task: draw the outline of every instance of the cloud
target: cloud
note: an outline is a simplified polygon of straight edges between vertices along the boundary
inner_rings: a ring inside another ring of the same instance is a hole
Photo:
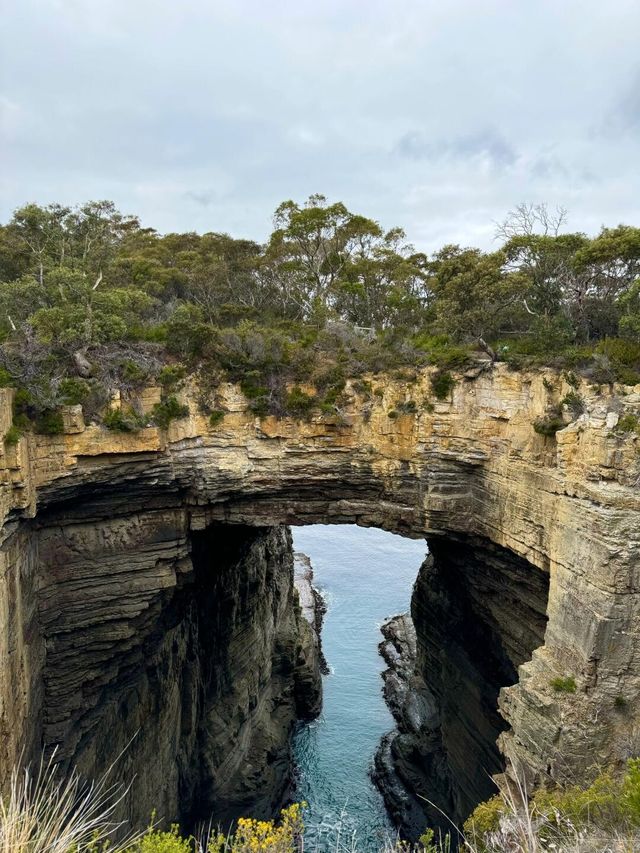
[[[480,158],[488,160],[494,167],[511,167],[517,159],[517,153],[501,134],[494,130],[488,129],[470,134],[450,138],[431,140],[421,133],[416,131],[406,133],[399,140],[394,150],[402,156],[414,160],[426,159],[431,160],[439,160],[450,158],[457,160]]]
[[[23,0],[6,8],[0,40],[3,168],[0,178],[0,220],[25,201],[76,203],[91,198],[112,198],[119,207],[161,231],[214,229],[262,240],[270,229],[272,212],[281,200],[321,192],[388,226],[402,225],[413,243],[427,251],[444,242],[492,244],[492,224],[521,201],[544,201],[569,208],[571,228],[594,231],[604,222],[640,220],[639,73],[636,38],[640,25],[638,0],[579,0],[527,2],[523,0],[450,0],[405,0],[399,5],[377,0],[302,0],[294,5],[286,0],[184,0],[179,4],[160,0]]]

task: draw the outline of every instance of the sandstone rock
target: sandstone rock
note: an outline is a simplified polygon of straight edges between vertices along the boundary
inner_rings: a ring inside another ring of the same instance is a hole
[[[193,538],[214,524],[272,527],[288,523],[345,522],[375,526],[442,544],[437,559],[470,584],[467,603],[486,630],[502,664],[485,679],[467,635],[459,647],[446,632],[432,633],[430,613],[455,614],[456,595],[443,580],[439,603],[424,590],[414,601],[418,652],[435,709],[460,710],[451,717],[469,737],[420,723],[422,752],[411,759],[412,740],[395,740],[393,748],[417,783],[428,777],[448,785],[459,774],[459,788],[446,793],[459,811],[482,791],[463,766],[473,735],[490,772],[503,760],[488,745],[501,726],[494,702],[497,690],[506,727],[499,740],[511,768],[524,768],[533,779],[587,781],[598,764],[620,766],[632,749],[640,723],[640,541],[638,535],[640,463],[633,435],[612,435],[601,412],[619,410],[621,400],[608,389],[580,388],[589,417],[550,438],[536,434],[531,426],[569,387],[550,372],[521,374],[498,364],[472,381],[458,381],[449,400],[391,421],[387,414],[397,401],[430,399],[430,371],[424,371],[412,385],[386,377],[371,377],[384,396],[374,398],[365,414],[364,401],[354,396],[344,419],[255,420],[237,388],[220,388],[228,414],[215,429],[198,410],[194,389],[185,388],[191,415],[164,431],[152,428],[121,436],[92,425],[72,436],[25,436],[14,456],[2,456],[0,595],[0,778],[22,754],[32,755],[40,743],[62,743],[69,760],[80,750],[82,767],[94,770],[138,727],[144,734],[131,771],[153,766],[142,801],[170,811],[176,780],[191,778],[184,768],[206,753],[201,745],[176,754],[150,748],[163,726],[183,743],[176,733],[198,731],[203,699],[183,702],[182,674],[202,686],[198,670],[182,665],[195,641],[193,622],[182,618]],[[242,715],[268,715],[256,695],[210,725],[218,733]],[[552,679],[569,675],[576,679],[576,694],[556,695]],[[532,629],[517,610],[546,611],[546,627]],[[0,388],[1,423],[10,424],[10,392]],[[490,584],[492,576],[503,580],[513,562],[520,567],[515,582]],[[532,591],[542,576],[548,579],[547,601]],[[253,791],[264,766],[246,766]],[[274,745],[268,733],[257,737],[263,755]],[[512,555],[493,570],[486,554]],[[269,612],[261,612],[272,638],[278,633]],[[214,779],[215,773],[204,765],[192,778]],[[246,745],[258,719],[236,741]],[[627,715],[616,710],[617,696],[626,700]],[[469,556],[467,571],[453,553]],[[220,790],[213,781],[203,803]]]

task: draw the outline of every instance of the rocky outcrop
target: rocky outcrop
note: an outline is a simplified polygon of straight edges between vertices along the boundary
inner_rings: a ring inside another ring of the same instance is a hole
[[[385,694],[399,731],[384,739],[377,758],[377,778],[390,810],[408,838],[417,838],[428,824],[450,830],[449,820],[461,823],[479,802],[496,793],[492,777],[503,768],[496,741],[506,725],[497,708],[500,689],[517,682],[517,670],[544,641],[549,576],[504,549],[482,540],[464,541],[434,537],[430,541],[430,553],[419,571],[412,598],[412,616],[397,617],[382,628],[386,638],[380,649],[390,667],[385,674]]]
[[[0,775],[4,777],[23,751],[61,742],[67,755],[107,761],[123,738],[105,736],[136,714],[109,699],[114,677],[131,690],[132,707],[147,707],[124,731],[137,730],[143,721],[151,740],[165,706],[181,707],[181,687],[163,699],[137,706],[135,679],[144,660],[157,659],[157,671],[174,673],[166,680],[149,676],[149,696],[177,683],[195,631],[182,610],[195,569],[188,566],[197,536],[214,525],[274,526],[286,524],[346,521],[426,538],[432,551],[436,596],[413,597],[418,654],[437,708],[423,731],[433,735],[434,749],[415,760],[439,763],[428,756],[447,755],[442,785],[462,773],[459,790],[449,794],[456,811],[482,792],[462,766],[466,751],[452,742],[459,733],[470,742],[469,727],[477,731],[482,765],[490,771],[505,760],[533,780],[586,780],[599,765],[619,765],[636,748],[640,721],[640,440],[634,431],[619,431],[620,414],[639,414],[640,390],[581,386],[584,412],[553,437],[536,434],[533,424],[572,389],[563,378],[552,373],[511,374],[503,364],[472,379],[459,377],[449,400],[432,398],[429,371],[411,381],[371,376],[371,393],[347,385],[348,402],[336,417],[319,416],[304,424],[290,419],[256,419],[236,387],[220,386],[216,404],[227,412],[215,426],[199,410],[197,389],[186,386],[182,398],[191,414],[165,430],[144,429],[134,435],[85,424],[76,406],[65,412],[66,434],[23,437],[17,445],[4,445],[0,466]],[[148,799],[164,807],[164,786],[174,787],[169,758],[152,756],[164,771],[149,775]],[[546,626],[507,617],[515,606],[547,615]],[[11,392],[0,388],[0,433],[9,429]],[[552,681],[559,677],[575,678],[576,693],[554,692]],[[499,754],[485,748],[504,722]],[[259,609],[260,619],[272,624],[277,607]],[[500,614],[505,583],[509,602],[506,618]],[[189,732],[189,701],[179,714]],[[114,673],[113,660],[135,661]],[[245,717],[260,706],[247,697]],[[150,752],[140,751],[140,776]],[[246,745],[249,728],[238,734],[238,744]],[[136,652],[139,637],[153,638]],[[488,665],[476,650],[489,649]]]
[[[40,603],[38,619],[46,647],[46,665],[43,670],[42,739],[48,748],[58,748],[57,757],[93,777],[102,775],[120,754],[110,778],[133,783],[122,814],[135,826],[145,825],[153,809],[167,820],[179,819],[186,827],[199,818],[226,824],[245,813],[269,818],[285,799],[292,783],[290,741],[295,720],[317,714],[320,706],[320,678],[312,630],[301,614],[294,591],[291,539],[287,529],[212,524],[202,531],[190,532],[185,510],[151,510],[104,519],[87,503],[70,516],[65,512],[40,519],[44,526],[31,534],[38,543]]]
[[[317,666],[322,674],[328,674],[329,669],[322,650],[322,626],[326,610],[326,603],[322,594],[314,584],[314,573],[310,558],[301,552],[294,552],[294,581],[298,596],[303,618],[307,621],[311,628],[312,649],[309,654],[317,659]]]

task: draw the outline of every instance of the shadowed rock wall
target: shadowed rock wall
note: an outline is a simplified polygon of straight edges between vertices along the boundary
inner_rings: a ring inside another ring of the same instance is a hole
[[[40,622],[47,650],[43,701],[43,742],[49,749],[57,747],[59,757],[92,777],[102,774],[122,751],[112,778],[134,783],[125,803],[126,816],[134,826],[144,826],[154,808],[165,819],[179,819],[185,824],[212,817],[224,825],[246,812],[269,818],[282,802],[291,782],[290,736],[296,718],[316,714],[320,706],[320,677],[312,631],[300,614],[293,588],[293,560],[288,529],[214,524],[192,535],[188,530],[188,515],[183,509],[150,511],[101,520],[86,505],[75,512],[41,519],[47,526],[39,530]]]
[[[507,725],[498,712],[498,692],[517,681],[517,669],[543,641],[546,622],[548,575],[515,555],[484,540],[448,540],[434,537],[429,540],[430,553],[420,570],[412,595],[411,624],[402,619],[390,623],[385,630],[402,657],[397,664],[387,651],[387,660],[395,666],[387,676],[386,691],[399,731],[385,738],[376,758],[376,778],[391,811],[407,836],[416,840],[428,824],[451,828],[442,813],[460,824],[479,802],[496,793],[491,777],[505,766],[495,741]]]

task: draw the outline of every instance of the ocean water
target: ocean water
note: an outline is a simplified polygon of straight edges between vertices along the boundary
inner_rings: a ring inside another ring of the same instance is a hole
[[[350,849],[352,837],[357,836],[359,851],[377,850],[379,840],[393,831],[380,794],[371,781],[369,773],[381,736],[394,727],[393,719],[383,699],[381,673],[385,665],[376,648],[381,640],[380,625],[387,617],[409,610],[412,587],[427,550],[426,541],[406,539],[380,530],[353,526],[315,525],[293,529],[294,548],[310,556],[314,572],[314,583],[325,596],[327,608],[322,634],[323,650],[331,672],[323,678],[324,704],[320,719],[300,726],[294,739],[294,751],[299,773],[297,799],[307,801],[305,845],[308,850],[329,851],[336,850],[336,828],[339,824],[345,849]]]

